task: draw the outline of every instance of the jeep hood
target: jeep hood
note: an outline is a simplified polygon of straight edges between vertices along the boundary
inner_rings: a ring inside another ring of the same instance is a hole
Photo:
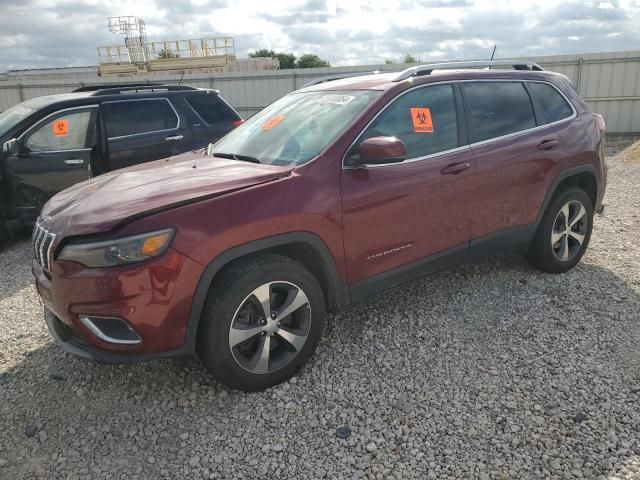
[[[106,232],[127,219],[160,210],[217,196],[284,177],[291,171],[292,167],[273,166],[204,156],[200,153],[188,153],[166,159],[135,166],[96,177],[60,192],[48,201],[41,214],[41,220],[46,228],[54,232],[62,233],[66,236]]]

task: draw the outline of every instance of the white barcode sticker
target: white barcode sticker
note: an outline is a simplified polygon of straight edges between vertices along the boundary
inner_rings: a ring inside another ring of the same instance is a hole
[[[340,105],[345,105],[349,103],[354,100],[355,96],[332,94],[334,95],[326,95],[321,98],[321,103],[330,103]]]

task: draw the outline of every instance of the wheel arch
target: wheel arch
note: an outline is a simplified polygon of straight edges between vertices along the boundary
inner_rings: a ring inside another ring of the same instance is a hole
[[[348,288],[344,284],[338,272],[334,259],[324,241],[316,235],[310,232],[291,232],[254,241],[234,247],[221,253],[208,264],[201,276],[193,298],[188,319],[186,338],[187,344],[194,352],[198,329],[205,303],[211,286],[220,273],[233,262],[253,256],[270,253],[285,256],[302,264],[314,274],[322,286],[325,295],[327,311],[343,309],[350,304],[350,297]]]
[[[551,201],[555,196],[566,188],[571,186],[575,186],[584,189],[591,200],[594,208],[596,208],[598,193],[598,186],[595,168],[591,165],[582,165],[561,172],[554,180],[549,188],[539,211],[536,221],[536,231],[541,221],[543,216]]]

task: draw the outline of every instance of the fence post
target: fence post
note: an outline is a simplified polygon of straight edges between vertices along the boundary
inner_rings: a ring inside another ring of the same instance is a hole
[[[578,58],[578,67],[576,83],[576,89],[578,94],[582,93],[581,92],[581,84],[583,65],[583,57]]]
[[[293,91],[297,90],[297,85],[296,81],[297,77],[295,71],[295,69],[292,74],[293,89],[291,90]]]
[[[19,103],[21,103],[25,100],[24,97],[23,90],[23,86],[22,84],[18,84],[17,86],[18,90]]]

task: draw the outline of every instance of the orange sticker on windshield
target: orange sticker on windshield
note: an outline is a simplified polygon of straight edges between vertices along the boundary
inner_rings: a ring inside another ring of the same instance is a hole
[[[410,108],[411,113],[414,131],[416,133],[433,133],[434,131],[431,114],[429,108]]]
[[[64,137],[68,135],[68,120],[64,119],[60,119],[53,122],[53,135],[57,137]]]
[[[270,130],[279,125],[282,121],[286,119],[286,116],[282,115],[277,115],[273,117],[272,117],[268,120],[262,124],[262,130]]]

